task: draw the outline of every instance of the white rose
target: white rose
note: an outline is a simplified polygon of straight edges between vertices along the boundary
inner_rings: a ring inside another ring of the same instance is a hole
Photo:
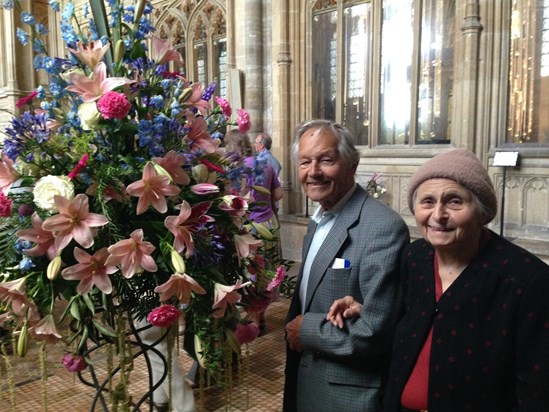
[[[73,199],[75,195],[74,190],[74,186],[71,180],[66,176],[57,176],[49,175],[39,179],[35,185],[34,190],[33,188],[34,201],[36,205],[45,210],[51,212],[58,212],[54,202],[54,196],[59,195],[64,197],[69,200]]]
[[[85,102],[80,105],[78,110],[78,114],[81,122],[81,126],[83,130],[91,130],[96,127],[101,118],[101,115],[99,111],[95,102]]]

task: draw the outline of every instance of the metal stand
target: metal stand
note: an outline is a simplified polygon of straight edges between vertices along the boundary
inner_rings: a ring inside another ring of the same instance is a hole
[[[507,168],[505,165],[503,168],[502,193],[501,203],[500,222],[500,236],[504,237],[503,236],[504,220],[505,200],[506,180],[506,176]]]
[[[152,412],[154,403],[153,394],[154,390],[158,388],[168,376],[168,363],[163,353],[155,347],[162,341],[167,338],[168,330],[156,341],[150,345],[143,342],[138,333],[153,326],[151,325],[138,329],[130,322],[131,329],[126,337],[128,344],[137,348],[139,350],[132,354],[132,361],[140,356],[144,357],[147,366],[149,383],[148,390],[140,399],[131,402],[131,412],[143,411],[142,407],[148,404],[147,409]],[[95,389],[95,393],[90,410],[92,412],[99,408],[105,412],[109,412],[109,402],[105,395],[110,392],[111,383],[116,375],[121,372],[120,366],[116,367],[104,378],[100,380],[91,363],[87,369],[91,380],[88,380],[83,374],[84,371],[78,372],[78,376],[81,382],[87,386]],[[149,353],[153,353],[161,359],[165,367],[162,375],[155,385],[153,379],[152,366],[149,357]],[[85,356],[89,356],[94,352],[108,344],[108,342],[104,341],[87,349]]]

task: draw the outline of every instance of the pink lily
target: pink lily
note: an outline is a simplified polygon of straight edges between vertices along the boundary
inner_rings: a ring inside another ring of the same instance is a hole
[[[164,41],[157,36],[152,36],[152,60],[156,61],[156,63],[160,65],[170,61],[178,62],[182,63],[183,59],[180,53],[175,50],[172,45]]]
[[[0,300],[3,301],[5,300],[10,301],[14,299],[26,296],[26,291],[25,286],[26,282],[26,278],[22,277],[17,279],[5,282],[0,283]]]
[[[17,174],[14,167],[13,168],[14,163],[5,153],[2,157],[2,161],[0,161],[0,189],[6,197],[12,185],[17,178]]]
[[[101,248],[92,255],[77,247],[74,247],[74,256],[78,263],[64,269],[61,274],[66,280],[81,280],[77,287],[78,294],[85,294],[89,292],[94,285],[105,294],[110,294],[112,291],[112,284],[108,275],[115,273],[118,269],[114,266],[107,265],[106,260],[108,256],[107,248]]]
[[[228,213],[232,216],[237,217],[243,217],[246,213],[248,209],[248,203],[245,198],[241,196],[231,195],[226,195],[222,197],[222,201],[218,207]]]
[[[29,331],[31,335],[35,341],[42,341],[48,344],[53,344],[63,337],[58,331],[52,314],[48,314],[38,322],[39,323],[32,327]]]
[[[121,77],[107,77],[107,70],[104,62],[99,62],[94,68],[93,72],[90,77],[84,75],[80,73],[74,72],[69,74],[69,80],[73,85],[65,87],[67,90],[81,95],[84,102],[91,102],[98,99],[107,92],[124,85],[132,83],[131,80]]]
[[[152,272],[156,272],[158,269],[157,265],[151,255],[155,248],[151,243],[143,240],[143,229],[135,229],[130,235],[130,239],[125,239],[118,242],[108,248],[109,255],[105,263],[108,266],[114,266],[119,265],[123,276],[130,279],[135,273],[139,273],[143,271]]]
[[[163,302],[168,301],[171,297],[175,296],[180,303],[187,304],[190,302],[192,292],[199,294],[206,294],[206,290],[191,277],[189,275],[176,273],[177,274],[172,274],[168,281],[161,285],[157,286],[153,291],[160,294],[160,301]]]
[[[43,222],[39,215],[36,212],[32,214],[31,219],[32,228],[22,229],[16,232],[16,236],[21,239],[36,243],[36,245],[29,249],[25,249],[24,252],[29,256],[37,257],[47,255],[50,260],[53,260],[57,255],[57,250],[55,247],[55,237],[53,232],[42,229]]]
[[[68,48],[76,57],[90,68],[94,68],[102,59],[108,49],[111,45],[107,42],[104,46],[101,40],[97,40],[92,42],[88,45],[80,40],[76,44],[76,49]]]
[[[202,196],[219,193],[219,188],[217,185],[209,183],[200,183],[195,185],[194,185],[190,188],[193,193],[197,195],[202,195]]]
[[[236,247],[237,254],[240,259],[246,258],[250,256],[250,251],[254,251],[263,245],[263,241],[255,238],[252,234],[246,234],[244,235],[236,235],[234,236]]]
[[[169,173],[172,178],[173,182],[180,185],[188,185],[190,182],[190,178],[189,176],[182,167],[185,163],[185,156],[181,155],[171,149],[164,157],[153,157],[152,161],[163,168]]]
[[[216,151],[217,147],[207,129],[207,123],[203,117],[196,117],[189,113],[185,126],[189,131],[185,138],[189,145],[192,151],[204,150],[208,153],[213,153]]]
[[[102,215],[94,213],[89,213],[88,197],[84,194],[77,194],[72,201],[58,195],[53,198],[59,214],[53,216],[46,219],[41,226],[43,230],[50,231],[55,233],[55,248],[59,251],[65,248],[73,238],[84,248],[90,248],[94,243],[94,234],[90,228],[102,226],[108,224],[108,219]]]
[[[252,282],[247,282],[243,284],[239,278],[235,285],[229,286],[221,284],[216,282],[214,288],[214,303],[212,308],[216,310],[213,315],[216,318],[220,318],[224,316],[228,304],[229,305],[233,305],[241,300],[241,295],[237,291],[237,290],[250,284]]]
[[[186,258],[190,257],[194,252],[194,244],[192,234],[198,231],[203,224],[216,220],[206,214],[212,204],[211,202],[202,202],[191,207],[187,201],[183,201],[180,206],[180,212],[178,216],[167,216],[164,222],[165,226],[174,236],[174,242],[173,247],[179,254],[186,248]]]
[[[151,163],[147,163],[144,168],[142,175],[142,179],[127,186],[126,190],[128,194],[135,197],[139,197],[136,214],[143,214],[151,204],[159,213],[164,213],[168,210],[167,205],[166,196],[174,196],[180,193],[180,188],[174,185],[170,185],[170,179],[166,176],[158,175]]]
[[[201,99],[204,91],[204,85],[200,83],[194,83],[189,86],[192,90],[192,93],[188,99],[184,101],[184,104],[188,105],[197,109],[202,115],[206,115],[209,111],[211,109],[210,105],[208,101]]]

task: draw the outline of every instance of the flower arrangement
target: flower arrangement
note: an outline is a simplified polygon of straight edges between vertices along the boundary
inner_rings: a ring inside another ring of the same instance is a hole
[[[45,343],[67,341],[69,354],[62,360],[69,370],[78,371],[86,367],[88,343],[115,342],[133,319],[144,319],[161,327],[172,325],[182,309],[186,322],[184,347],[209,372],[218,374],[226,359],[240,348],[234,333],[242,321],[238,303],[249,290],[270,292],[284,279],[284,267],[271,260],[267,265],[261,258],[264,240],[273,240],[273,233],[248,219],[248,207],[254,200],[240,196],[232,188],[247,171],[241,159],[219,150],[221,132],[232,125],[245,132],[251,127],[247,111],[238,108],[235,120],[229,101],[215,94],[215,84],[204,85],[187,80],[181,72],[167,70],[183,60],[180,54],[157,36],[149,19],[153,7],[143,0],[127,6],[120,0],[93,0],[85,4],[82,15],[89,23],[79,23],[71,1],[61,10],[59,1],[49,1],[51,7],[60,14],[66,56],[49,57],[44,40],[48,30],[29,13],[21,10],[22,27],[16,31],[21,43],[33,43],[36,70],[46,70],[50,81],[16,103],[23,113],[13,117],[5,131],[0,157],[0,321],[17,338],[16,353],[25,355],[29,338]],[[1,0],[4,10],[21,7],[17,1]],[[59,324],[70,322],[69,336],[61,336]],[[57,317],[53,308],[63,305],[62,314]]]
[[[368,193],[375,198],[379,199],[385,195],[387,191],[386,187],[379,181],[382,175],[383,174],[379,172],[374,172],[368,181],[365,188]]]

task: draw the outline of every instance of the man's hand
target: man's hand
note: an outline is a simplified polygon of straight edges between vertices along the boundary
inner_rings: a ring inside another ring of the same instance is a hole
[[[335,301],[334,301],[330,308],[326,318],[329,321],[335,326],[341,329],[344,327],[344,319],[358,318],[362,309],[362,305],[354,300],[352,296],[346,296]]]
[[[303,315],[299,315],[287,324],[285,328],[286,332],[286,341],[288,342],[290,349],[301,352],[302,350],[300,339],[300,331],[301,325],[303,321]]]

